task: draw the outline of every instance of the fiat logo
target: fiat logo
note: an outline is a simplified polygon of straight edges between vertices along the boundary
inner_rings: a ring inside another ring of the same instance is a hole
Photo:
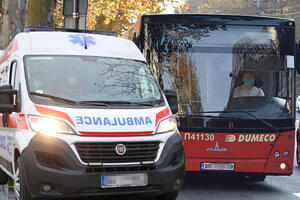
[[[121,156],[125,154],[126,152],[126,146],[122,144],[118,144],[117,146],[116,144],[115,150],[117,154]]]

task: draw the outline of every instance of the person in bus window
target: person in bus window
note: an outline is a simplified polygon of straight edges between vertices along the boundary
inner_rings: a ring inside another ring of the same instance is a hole
[[[243,85],[236,87],[233,92],[233,98],[241,97],[252,96],[264,96],[264,93],[262,89],[254,86],[254,82],[255,80],[254,75],[250,72],[245,72],[242,77]]]

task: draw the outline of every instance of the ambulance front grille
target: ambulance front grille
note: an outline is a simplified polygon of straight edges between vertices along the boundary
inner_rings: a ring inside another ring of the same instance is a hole
[[[134,162],[153,161],[155,160],[159,147],[160,142],[121,142],[115,143],[117,142],[111,143],[93,143],[76,143],[75,146],[82,161],[86,163],[129,163]],[[126,146],[126,153],[123,155],[118,155],[115,149],[118,144],[122,144]]]

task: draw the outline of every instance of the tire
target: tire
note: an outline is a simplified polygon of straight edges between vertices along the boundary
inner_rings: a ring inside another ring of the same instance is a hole
[[[296,150],[296,160],[299,167],[300,167],[300,146],[299,142],[300,144],[299,138],[300,140],[299,136],[299,132],[297,130],[297,135],[296,139],[297,137]]]
[[[296,160],[299,167],[300,167],[300,154],[299,156],[300,152],[300,146],[297,142],[296,147]]]
[[[179,192],[177,191],[172,191],[174,192],[170,192],[157,196],[154,197],[155,200],[176,200],[177,197]]]
[[[9,177],[4,171],[0,169],[0,185],[6,185],[8,183]]]
[[[25,176],[23,162],[21,157],[20,156],[17,160],[17,164],[14,175],[15,176],[14,183],[14,189],[16,197],[17,200],[33,200],[29,191],[27,185],[25,181]]]
[[[249,181],[254,182],[260,182],[265,181],[266,175],[264,174],[258,174],[256,175],[250,175],[249,177]]]

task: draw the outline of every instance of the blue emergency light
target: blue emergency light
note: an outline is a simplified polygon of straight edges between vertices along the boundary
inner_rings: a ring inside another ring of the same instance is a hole
[[[26,26],[24,29],[25,32],[36,32],[41,31],[58,32],[71,32],[82,33],[95,34],[111,36],[116,36],[116,34],[115,32],[107,31],[90,30],[86,30],[70,29],[66,29],[53,27],[41,26]]]

